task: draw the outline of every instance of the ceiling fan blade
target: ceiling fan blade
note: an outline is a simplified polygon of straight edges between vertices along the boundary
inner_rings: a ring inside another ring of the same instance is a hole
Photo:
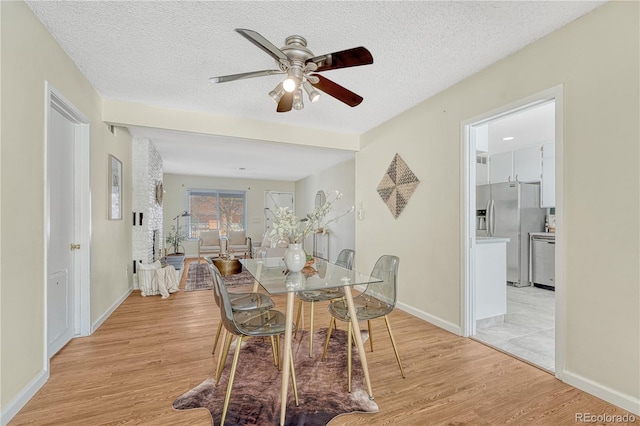
[[[315,71],[317,72],[336,69],[363,65],[372,64],[373,62],[373,58],[370,52],[365,47],[358,47],[350,49],[318,56],[308,59],[305,63],[314,62],[319,66]]]
[[[235,30],[255,45],[264,51],[271,56],[277,61],[284,61],[285,63],[289,63],[289,58],[278,48],[261,35],[253,30],[245,29],[237,29]]]
[[[363,101],[362,97],[338,84],[318,74],[312,74],[320,80],[316,83],[311,83],[314,87],[324,92],[342,102],[352,107],[359,105]]]
[[[284,72],[280,70],[263,70],[261,71],[257,71],[237,74],[222,76],[212,77],[208,80],[213,83],[220,83],[250,78],[266,76],[277,74],[283,74]]]
[[[293,93],[291,92],[285,92],[278,104],[277,108],[277,112],[286,112],[291,111],[293,103]]]

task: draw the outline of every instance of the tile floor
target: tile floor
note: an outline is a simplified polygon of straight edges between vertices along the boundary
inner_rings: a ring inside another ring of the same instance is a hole
[[[555,371],[555,292],[530,286],[517,288],[507,285],[507,313],[502,324],[492,325],[476,330],[476,339],[526,360],[540,367],[550,371]]]

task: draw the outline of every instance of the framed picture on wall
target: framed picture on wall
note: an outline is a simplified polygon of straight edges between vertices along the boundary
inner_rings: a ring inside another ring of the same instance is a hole
[[[109,220],[122,220],[122,162],[109,153],[109,183],[108,181],[109,189],[109,200],[108,204],[109,208],[108,217]]]

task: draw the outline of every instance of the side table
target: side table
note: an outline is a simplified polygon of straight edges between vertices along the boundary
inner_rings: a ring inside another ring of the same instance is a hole
[[[219,257],[221,258],[213,258],[212,260],[213,264],[217,267],[220,272],[221,276],[226,276],[239,273],[242,271],[242,265],[239,259],[235,258],[233,259],[225,258]]]

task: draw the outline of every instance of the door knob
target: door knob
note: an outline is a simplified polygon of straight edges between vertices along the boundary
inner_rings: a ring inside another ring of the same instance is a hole
[[[80,249],[80,244],[76,244],[72,243],[70,245],[70,250],[76,250]]]

